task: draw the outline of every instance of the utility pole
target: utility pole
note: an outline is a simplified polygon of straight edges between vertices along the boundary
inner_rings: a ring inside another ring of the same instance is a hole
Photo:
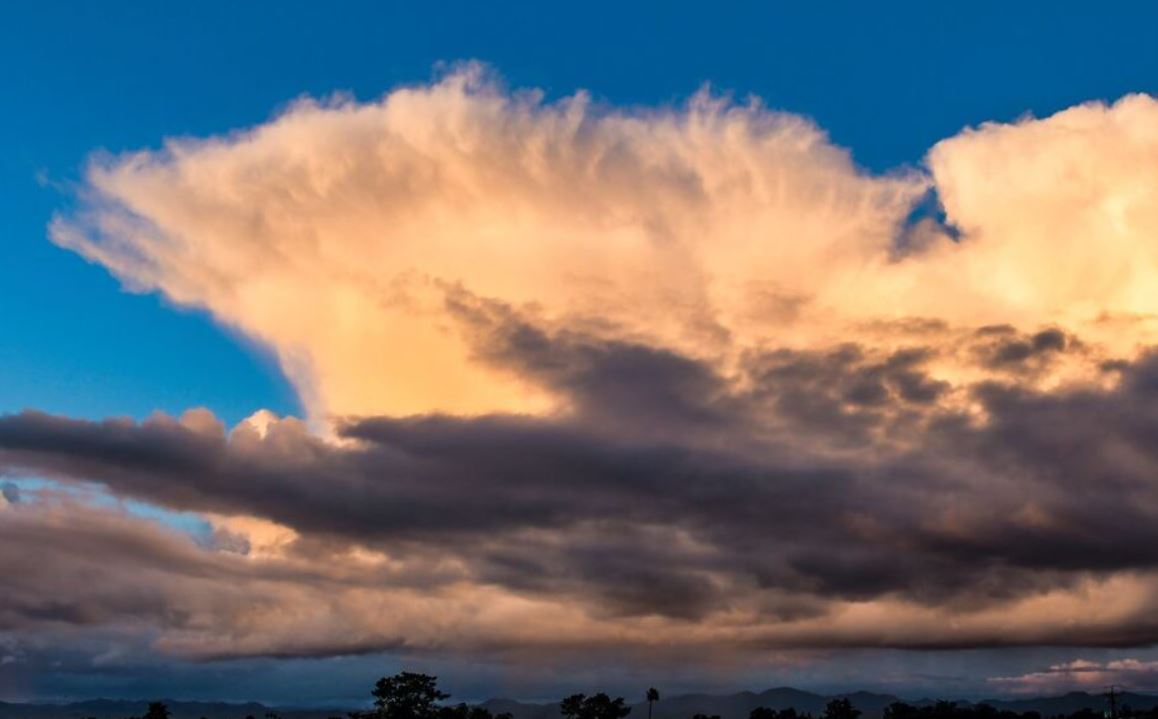
[[[1109,707],[1109,719],[1119,719],[1117,704],[1116,685],[1110,685],[1108,695],[1107,695]]]

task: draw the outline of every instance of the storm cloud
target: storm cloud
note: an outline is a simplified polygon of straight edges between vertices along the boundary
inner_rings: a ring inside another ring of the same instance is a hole
[[[200,309],[273,351],[307,408],[303,419],[261,412],[229,429],[207,408],[142,420],[65,418],[30,410],[0,417],[0,569],[10,590],[0,597],[0,630],[19,638],[59,636],[63,645],[115,634],[132,650],[203,659],[348,655],[383,651],[527,658],[617,650],[667,657],[749,657],[793,649],[1036,646],[1124,647],[1158,642],[1157,342],[1155,293],[1157,103],[1142,95],[964,131],[933,146],[922,166],[872,176],[807,119],[701,91],[680,108],[601,108],[584,93],[548,103],[538,91],[510,91],[482,66],[465,65],[430,84],[399,88],[375,102],[301,100],[264,124],[221,137],[169,141],[163,149],[93,159],[75,210],[53,220],[53,241],[106,267],[128,287]],[[149,513],[178,513],[196,530]]]
[[[1158,637],[1150,594],[1156,578],[1158,494],[1150,480],[1158,460],[1151,439],[1158,428],[1158,355],[1099,369],[1108,381],[1046,390],[1027,388],[1005,375],[955,386],[927,374],[939,350],[922,345],[886,352],[849,343],[822,350],[752,352],[733,376],[666,348],[599,339],[571,329],[544,329],[504,305],[454,293],[447,297],[480,359],[539,383],[571,408],[556,415],[354,417],[335,423],[335,438],[320,438],[293,418],[226,430],[204,410],[142,422],[74,420],[29,412],[0,418],[0,461],[12,472],[104,485],[110,492],[176,510],[263,520],[290,533],[270,556],[246,558],[248,543],[232,544],[225,519],[214,543],[168,558],[168,565],[207,581],[291,584],[293,592],[270,594],[287,626],[249,625],[210,605],[196,609],[215,619],[204,627],[173,623],[173,646],[192,652],[289,655],[448,645],[465,650],[634,643],[711,644],[741,652],[773,647],[935,647],[1074,643],[1111,646],[1147,643]],[[484,593],[529,606],[517,615],[473,619],[474,630],[448,635],[426,628],[438,614],[476,605]],[[343,620],[327,632],[322,607],[361,602],[394,603],[415,592],[427,609],[400,626],[346,607]],[[964,353],[988,370],[990,331],[954,333],[976,346]],[[151,594],[161,625],[188,613]],[[1004,342],[1032,344],[1046,332],[1001,333]],[[54,609],[64,623],[91,623],[97,604],[84,615]],[[232,636],[252,632],[251,641],[213,642],[225,625]],[[1085,619],[1090,601],[1106,601],[1097,621]],[[6,559],[18,584],[35,582]],[[38,618],[12,610],[15,625]],[[107,553],[135,556],[131,543]],[[1047,351],[1065,353],[1081,343],[1068,342]],[[292,630],[313,626],[309,643]],[[195,602],[196,593],[180,590],[173,597]],[[577,618],[559,625],[557,611]]]

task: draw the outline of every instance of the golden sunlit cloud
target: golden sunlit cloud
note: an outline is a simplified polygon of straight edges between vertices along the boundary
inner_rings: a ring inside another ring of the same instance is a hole
[[[700,92],[681,108],[603,108],[583,93],[548,103],[538,91],[510,91],[478,65],[465,65],[432,84],[400,88],[373,102],[302,100],[256,128],[92,161],[78,212],[53,221],[53,240],[108,268],[128,287],[200,308],[272,349],[303,399],[310,423],[260,412],[228,432],[208,410],[143,421],[86,422],[31,413],[0,418],[0,464],[67,483],[97,482],[113,493],[204,517],[212,535],[200,545],[86,506],[1,503],[21,539],[71,510],[88,522],[60,529],[53,556],[68,566],[71,546],[108,534],[109,546],[153,546],[135,555],[149,572],[178,574],[152,602],[160,649],[188,656],[323,655],[405,648],[479,650],[624,646],[644,650],[978,646],[1153,641],[1155,499],[1144,481],[1158,465],[1145,439],[1152,436],[1158,272],[1158,103],[1144,95],[1078,106],[1049,117],[969,129],[932,147],[922,167],[872,175],[805,118]],[[104,592],[109,623],[142,610],[111,585]],[[59,588],[40,574],[21,585],[30,598]],[[251,608],[217,585],[248,586]]]
[[[1144,96],[1073,108],[1050,118],[968,130],[933,147],[926,172],[911,169],[880,177],[864,172],[807,119],[700,93],[682,108],[624,111],[595,107],[584,93],[546,104],[538,92],[507,92],[479,66],[465,66],[432,85],[396,89],[374,103],[302,100],[264,125],[218,139],[169,141],[164,149],[96,160],[88,172],[87,210],[53,225],[54,240],[108,267],[130,287],[161,291],[179,303],[197,306],[273,348],[316,421],[329,415],[543,411],[556,405],[540,388],[480,365],[447,316],[443,294],[453,287],[533,313],[544,322],[578,324],[609,335],[636,337],[726,365],[743,351],[767,344],[807,348],[859,337],[866,322],[917,317],[968,326],[1007,323],[1031,329],[1056,323],[1124,351],[1153,334],[1158,225],[1158,104]],[[935,220],[905,221],[928,188],[934,188],[960,241]]]

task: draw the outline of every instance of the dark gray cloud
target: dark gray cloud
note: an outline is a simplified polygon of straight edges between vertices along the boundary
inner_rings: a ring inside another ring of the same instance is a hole
[[[581,331],[538,325],[505,306],[452,292],[451,305],[479,359],[531,381],[562,398],[566,410],[551,416],[429,416],[348,418],[336,424],[340,442],[323,441],[292,420],[273,424],[265,436],[246,427],[227,434],[205,417],[93,422],[27,412],[0,418],[0,464],[10,471],[101,483],[114,492],[174,509],[262,517],[297,530],[290,559],[242,582],[299,582],[309,587],[446,589],[464,581],[534,598],[569,601],[604,619],[656,616],[675,622],[707,622],[728,612],[747,611],[772,624],[827,616],[834,602],[899,601],[943,612],[981,612],[1117,572],[1145,573],[1158,568],[1158,449],[1158,355],[1114,365],[1118,383],[1045,390],[993,379],[957,387],[929,375],[938,351],[931,344],[884,351],[849,343],[821,350],[776,349],[750,353],[728,374],[706,361],[622,339],[603,341]],[[799,635],[751,641],[804,646],[978,646],[1009,643],[1125,644],[1158,640],[1158,626],[1140,610],[1103,624],[1038,626],[1017,634],[991,628],[956,636],[923,637],[866,628],[853,634],[812,629]],[[67,593],[28,580],[3,605],[11,625],[48,619],[80,625],[136,613],[175,627],[183,620],[179,604],[144,591],[85,607],[37,601],[40,592]],[[970,350],[983,367],[1075,351],[1080,342],[1049,329],[1026,336],[1010,328],[982,328]],[[195,552],[162,562],[197,576],[227,577],[246,570],[246,540],[223,533],[211,560]],[[305,563],[347,551],[350,545],[370,547],[410,565],[335,577]],[[349,651],[398,641],[395,633],[353,643],[305,643],[268,651],[305,654]],[[141,558],[146,546],[124,539],[87,542],[97,556]],[[5,556],[7,573],[27,571],[18,558]]]
[[[1068,350],[1081,349],[1081,344],[1074,337],[1057,328],[1048,328],[1029,334],[1022,333],[1008,325],[994,325],[979,328],[975,334],[979,341],[974,349],[986,367],[1014,372],[1024,372],[1039,371],[1048,367],[1052,360]]]

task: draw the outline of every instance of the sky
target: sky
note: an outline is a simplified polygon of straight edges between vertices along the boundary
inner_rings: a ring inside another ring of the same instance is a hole
[[[456,697],[555,698],[574,691],[727,691],[777,686],[971,697],[1119,686],[1158,690],[1155,450],[1158,344],[1158,52],[1153,5],[1061,3],[598,4],[546,10],[537,4],[37,3],[14,1],[0,9],[0,244],[0,536],[0,700],[50,700],[101,696],[263,700],[282,705],[360,702],[376,677],[407,667],[437,673]]]

